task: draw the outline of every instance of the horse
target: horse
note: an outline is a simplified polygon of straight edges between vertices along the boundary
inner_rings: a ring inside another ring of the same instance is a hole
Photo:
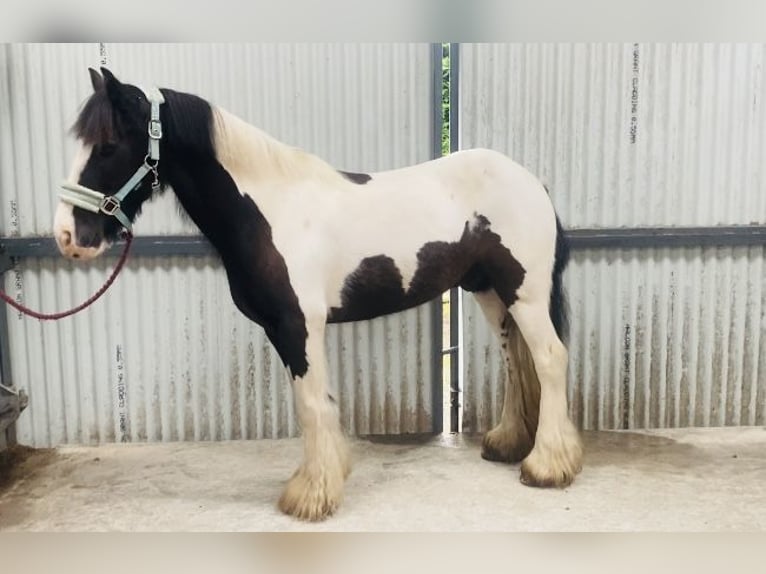
[[[507,373],[501,422],[482,437],[481,457],[494,461],[521,463],[520,480],[527,486],[566,487],[581,470],[582,441],[568,414],[566,383],[568,352],[564,343],[567,321],[562,275],[568,262],[568,243],[546,188],[534,175],[502,153],[486,149],[465,150],[412,166],[366,174],[340,171],[313,154],[281,142],[231,113],[195,95],[169,89],[145,89],[119,81],[108,68],[89,69],[93,93],[85,101],[71,130],[80,143],[54,217],[54,238],[63,257],[89,260],[103,254],[134,221],[147,201],[171,188],[180,206],[217,252],[227,277],[233,302],[240,312],[263,328],[289,373],[304,449],[302,462],[286,484],[277,505],[282,512],[302,520],[317,521],[331,516],[341,505],[345,481],[351,470],[349,450],[334,397],[329,392],[324,337],[326,324],[366,320],[425,304],[456,285],[473,294],[501,344]]]

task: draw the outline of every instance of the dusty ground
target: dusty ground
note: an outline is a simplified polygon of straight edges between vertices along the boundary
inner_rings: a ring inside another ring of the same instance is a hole
[[[42,465],[42,459],[48,454],[56,451],[50,450],[38,450],[23,446],[18,445],[0,452],[0,493],[9,488],[18,480],[24,478],[24,469],[37,467]],[[33,457],[37,459],[27,466],[23,466],[28,459]]]
[[[766,530],[766,429],[760,428],[585,433],[586,459],[584,471],[572,486],[563,490],[538,490],[525,487],[518,481],[518,467],[482,461],[476,438],[450,436],[387,441],[354,440],[355,468],[347,483],[345,503],[336,516],[321,524],[300,523],[278,513],[274,504],[301,455],[300,440],[71,447],[32,453],[25,451],[0,493],[0,530],[108,531],[113,530],[146,531],[369,530],[484,530],[599,530]]]

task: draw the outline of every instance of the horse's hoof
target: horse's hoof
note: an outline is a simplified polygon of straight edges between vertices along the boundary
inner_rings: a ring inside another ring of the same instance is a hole
[[[568,439],[558,444],[558,448],[552,448],[537,444],[523,461],[521,466],[520,479],[523,484],[530,486],[548,488],[563,488],[570,485],[582,468],[582,447],[578,435],[574,434]]]
[[[542,488],[564,488],[570,485],[574,479],[574,474],[567,473],[551,474],[545,474],[539,475],[522,464],[520,475],[520,479],[521,483],[527,486]]]
[[[509,431],[499,426],[483,435],[481,455],[483,459],[495,462],[512,463],[516,463],[522,461],[531,451],[533,447],[533,441],[525,430],[519,431]]]
[[[288,483],[279,500],[278,507],[284,513],[301,520],[315,522],[324,520],[333,515],[339,507],[342,500],[343,488],[343,480],[341,472],[334,476],[327,472],[317,475],[312,475],[299,468]]]

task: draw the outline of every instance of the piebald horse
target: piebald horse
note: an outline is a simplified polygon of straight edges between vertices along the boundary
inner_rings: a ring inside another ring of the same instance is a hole
[[[101,255],[131,225],[148,199],[170,187],[186,213],[215,248],[226,272],[233,302],[244,315],[262,327],[291,375],[294,400],[305,447],[303,461],[286,485],[277,505],[283,512],[305,520],[322,520],[335,512],[341,502],[351,463],[334,398],[329,393],[324,338],[326,324],[365,320],[415,307],[458,285],[474,295],[503,347],[507,376],[501,422],[483,437],[482,456],[489,460],[521,463],[521,481],[529,486],[568,486],[581,468],[581,440],[568,415],[566,389],[567,351],[563,341],[566,323],[562,277],[569,249],[545,187],[530,172],[500,153],[484,149],[465,150],[411,167],[369,174],[339,172],[316,156],[278,141],[238,117],[194,95],[167,89],[146,90],[121,82],[105,67],[100,73],[90,69],[93,91],[72,127],[80,145],[55,214],[54,233],[62,255],[87,261]]]

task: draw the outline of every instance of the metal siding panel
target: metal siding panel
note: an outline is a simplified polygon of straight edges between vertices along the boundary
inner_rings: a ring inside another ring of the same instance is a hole
[[[763,67],[764,45],[617,45],[461,44],[460,147],[490,147],[507,153],[548,183],[555,206],[567,228],[745,224],[766,222],[766,192],[762,169],[766,157]],[[763,247],[710,248],[575,251],[565,278],[571,309],[569,408],[575,421],[585,429],[763,424],[766,410],[764,320]],[[464,428],[485,431],[498,421],[502,400],[501,356],[476,304],[466,295],[464,325]],[[630,142],[631,117],[636,116],[636,143]],[[631,109],[634,78],[638,89],[637,110]],[[638,70],[632,67],[637,52]]]
[[[763,143],[766,126],[763,73],[765,45],[672,45],[638,44],[638,72],[633,71],[634,45],[465,44],[461,46],[460,103],[462,148],[488,147],[505,152],[539,176],[549,187],[556,207],[567,227],[627,227],[644,226],[746,224],[766,221],[766,185],[760,169],[766,154]],[[631,94],[634,75],[638,91],[636,142],[631,144]]]
[[[30,406],[18,424],[20,441],[36,446],[115,441],[213,440],[293,436],[298,433],[286,371],[261,329],[244,319],[233,306],[223,271],[214,257],[157,259],[134,257],[108,295],[85,313],[52,325],[9,315],[14,381],[30,391]],[[124,81],[172,88],[195,93],[243,117],[283,141],[315,153],[340,169],[375,172],[431,159],[432,103],[431,47],[427,44],[193,44],[106,44],[109,67]],[[98,44],[32,45],[1,45],[0,92],[10,95],[0,113],[10,129],[0,132],[0,198],[3,232],[10,235],[50,235],[56,186],[66,172],[75,147],[66,132],[91,89],[86,67],[99,65]],[[431,305],[404,313],[359,324],[328,326],[327,344],[333,385],[338,391],[342,423],[352,434],[426,432],[432,431],[432,382],[436,379]],[[7,290],[35,308],[60,309],[77,303],[100,286],[114,260],[84,266],[56,260],[26,260],[4,279]],[[136,227],[140,234],[176,234],[197,233],[179,214],[169,193],[147,207]],[[120,376],[125,386],[125,402],[121,403]]]

